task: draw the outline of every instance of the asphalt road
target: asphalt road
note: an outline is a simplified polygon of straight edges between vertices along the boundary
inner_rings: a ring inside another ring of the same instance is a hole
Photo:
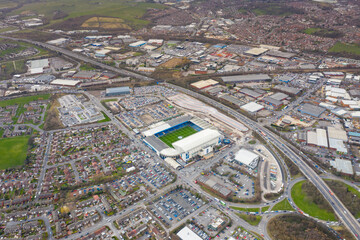
[[[294,164],[296,164],[307,179],[312,182],[315,186],[330,204],[339,218],[350,231],[357,239],[360,239],[360,226],[358,222],[354,217],[320,177],[303,159],[309,159],[301,152],[295,153],[287,142],[283,140],[272,132],[259,124],[234,110],[218,102],[203,95],[175,85],[165,83],[165,85],[172,87],[189,95],[201,100],[226,112],[252,129],[264,137],[266,141],[274,145],[292,160]]]
[[[142,75],[123,69],[110,66],[106,64],[102,63],[99,62],[93,59],[80,54],[75,53],[66,49],[54,46],[49,44],[31,40],[27,39],[23,39],[15,38],[10,37],[1,35],[0,37],[6,39],[8,39],[16,41],[22,41],[27,42],[40,47],[45,48],[50,50],[70,57],[99,67],[119,74],[123,76],[126,76],[138,79],[144,81],[155,81],[155,79]]]

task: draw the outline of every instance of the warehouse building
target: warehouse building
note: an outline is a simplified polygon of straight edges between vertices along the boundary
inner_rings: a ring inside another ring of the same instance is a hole
[[[250,151],[244,148],[243,148],[236,152],[235,155],[234,161],[241,165],[245,165],[250,168],[253,169],[257,167],[258,163],[261,159],[261,157],[252,151]]]
[[[243,83],[254,82],[258,82],[271,81],[271,77],[269,75],[265,74],[249,74],[247,75],[242,75],[228,76],[222,77],[222,80],[226,83]]]
[[[306,103],[302,105],[298,108],[298,111],[304,114],[307,114],[314,117],[320,117],[320,115],[326,111],[324,108],[307,103]]]
[[[74,87],[77,86],[80,82],[81,81],[73,80],[57,79],[55,80],[54,80],[49,84],[53,85],[64,86],[70,87]]]
[[[189,228],[186,226],[178,232],[177,235],[181,240],[202,240],[202,238],[200,237],[194,232]]]
[[[251,49],[250,49],[244,52],[245,54],[257,57],[266,52],[270,50],[269,49],[263,48],[253,48]]]
[[[131,92],[129,87],[118,87],[114,88],[107,88],[105,92],[105,96],[107,97],[116,96],[120,96],[130,94]]]
[[[328,148],[328,144],[327,133],[325,129],[316,129],[316,131],[308,131],[307,134],[307,144],[313,146],[323,147]]]
[[[146,44],[148,42],[144,41],[137,41],[137,42],[129,44],[130,47],[140,47]]]
[[[240,90],[239,91],[239,92],[245,95],[253,98],[256,99],[263,96],[266,92],[263,90],[259,89],[251,90],[253,89],[244,88]]]
[[[301,93],[301,89],[290,87],[282,85],[278,85],[274,87],[273,90],[278,90],[276,91],[282,92],[288,94],[292,96],[295,96]]]
[[[206,80],[202,80],[191,84],[192,87],[199,89],[204,89],[211,86],[217,85],[218,83],[217,81],[210,79]]]
[[[279,101],[282,101],[289,97],[289,95],[279,92],[277,93],[276,93],[270,96],[270,97]]]
[[[220,96],[219,97],[219,98],[225,100],[230,103],[234,104],[238,106],[240,106],[244,104],[244,102],[239,99],[235,97],[230,95],[225,94]]]
[[[267,55],[280,58],[287,59],[293,58],[296,54],[295,53],[285,52],[274,50],[271,50],[265,54]]]
[[[265,108],[261,105],[255,102],[250,102],[240,107],[241,109],[253,114]]]
[[[353,175],[354,173],[352,164],[350,160],[346,160],[337,158],[335,160],[331,161],[330,160],[330,165],[334,168],[339,172],[350,175]]]
[[[74,76],[73,74],[73,78],[82,79],[91,79],[95,77],[98,73],[97,72],[87,71],[81,71],[77,72]]]
[[[278,100],[271,97],[266,97],[264,98],[260,101],[264,102],[264,103],[274,107],[277,108],[283,105],[283,102]]]
[[[232,191],[225,186],[222,185],[218,183],[213,179],[209,177],[201,175],[196,179],[197,183],[208,188],[209,189],[213,192],[223,197],[223,198],[227,198],[231,196],[232,192]]]
[[[338,152],[345,153],[345,154],[348,152],[346,147],[344,143],[348,141],[347,132],[342,129],[337,128],[328,126],[330,127],[327,127],[328,140],[329,144],[329,148]]]

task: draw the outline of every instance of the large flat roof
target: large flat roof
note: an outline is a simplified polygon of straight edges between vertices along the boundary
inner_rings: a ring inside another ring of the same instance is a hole
[[[240,105],[239,106],[244,104],[244,102],[237,98],[236,97],[225,94],[223,96],[222,94],[219,98],[223,99],[227,101],[236,105]]]
[[[325,110],[324,108],[307,103],[301,105],[299,109],[300,112],[306,114],[316,117],[319,117]]]
[[[278,85],[274,87],[274,89],[279,91],[294,95],[296,95],[300,93],[301,91],[301,89],[297,88],[290,87],[283,85]]]
[[[253,48],[249,50],[244,53],[256,56],[260,55],[268,51],[269,51],[269,49],[263,48]]]
[[[338,139],[343,141],[347,141],[348,139],[346,131],[345,131],[342,129],[337,128],[329,126],[330,127],[327,127],[328,136],[329,138]]]
[[[235,160],[244,164],[248,166],[251,166],[252,163],[259,158],[259,155],[255,154],[255,153],[244,148],[241,149],[235,153]]]
[[[241,105],[241,109],[246,110],[244,111],[250,112],[252,113],[257,112],[263,109],[264,107],[261,105],[255,102],[250,102],[246,104],[242,106]]]
[[[270,76],[266,74],[249,74],[245,75],[241,75],[229,76],[222,77],[222,80],[225,82],[239,82],[256,81],[266,81],[271,80]]]
[[[184,228],[180,230],[177,234],[178,238],[179,236],[181,240],[202,240],[202,238],[200,237],[194,232],[189,228],[186,225]]]
[[[338,171],[343,173],[352,175],[353,173],[353,167],[351,161],[347,160],[343,160],[343,159],[336,158],[334,161],[330,161],[330,165],[332,166]]]
[[[113,93],[123,93],[130,92],[130,88],[128,87],[118,87],[114,88],[106,88],[106,94]]]
[[[195,87],[196,88],[201,89],[212,86],[218,84],[218,82],[214,80],[210,79],[206,80],[202,80],[191,84],[191,86]]]
[[[77,80],[69,80],[61,79],[57,79],[55,80],[54,80],[49,84],[54,85],[70,86],[75,86],[81,82]]]

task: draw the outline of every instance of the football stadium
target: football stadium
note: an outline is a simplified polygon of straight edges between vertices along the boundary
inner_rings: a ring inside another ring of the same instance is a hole
[[[180,158],[186,162],[196,156],[205,156],[213,152],[214,146],[221,144],[222,138],[222,134],[209,123],[199,118],[186,115],[167,121],[162,121],[151,126],[146,131],[142,132],[143,136],[143,140],[147,146],[157,153],[160,157],[165,158],[171,157],[176,159]]]

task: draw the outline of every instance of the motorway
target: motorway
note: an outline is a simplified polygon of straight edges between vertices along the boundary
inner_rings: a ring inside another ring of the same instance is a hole
[[[248,118],[234,110],[214,100],[207,97],[184,88],[179,87],[171,84],[165,84],[167,85],[205,102],[215,107],[224,111],[263,136],[266,141],[274,145],[292,160],[299,168],[304,175],[312,182],[331,205],[337,215],[344,224],[352,233],[357,239],[360,239],[360,226],[358,222],[347,209],[321,178],[304,160],[311,162],[302,152],[295,153],[289,143],[288,143],[258,123]],[[82,55],[77,54],[71,51],[48,44],[25,39],[20,39],[3,36],[0,36],[3,38],[18,41],[23,41],[60,53],[81,61],[83,61],[99,67],[105,69],[112,71],[121,75],[132,77],[145,81],[151,81],[156,79],[151,78],[126,70],[117,68],[98,62],[97,61]],[[120,125],[117,119],[112,118],[112,121]],[[123,131],[127,132],[124,128]]]
[[[70,57],[99,67],[107,70],[112,71],[121,75],[124,76],[132,77],[143,81],[155,81],[155,79],[142,75],[123,69],[110,66],[106,64],[97,61],[91,58],[78,54],[66,49],[54,46],[49,44],[31,40],[27,39],[21,39],[9,37],[1,35],[0,37],[6,39],[8,39],[16,41],[22,41],[33,44],[34,45],[48,49],[55,52],[63,54]]]
[[[286,155],[298,166],[300,170],[309,181],[311,181],[333,208],[336,214],[344,224],[357,239],[360,239],[360,226],[358,222],[338,198],[331,190],[317,173],[306,163],[304,159],[309,160],[303,153],[299,151],[300,156],[292,150],[289,143],[283,140],[272,132],[259,124],[234,110],[212,99],[200,94],[178,86],[171,84],[165,83],[165,85],[173,88],[205,102],[228,113],[229,114],[263,136],[266,141],[274,145]]]

